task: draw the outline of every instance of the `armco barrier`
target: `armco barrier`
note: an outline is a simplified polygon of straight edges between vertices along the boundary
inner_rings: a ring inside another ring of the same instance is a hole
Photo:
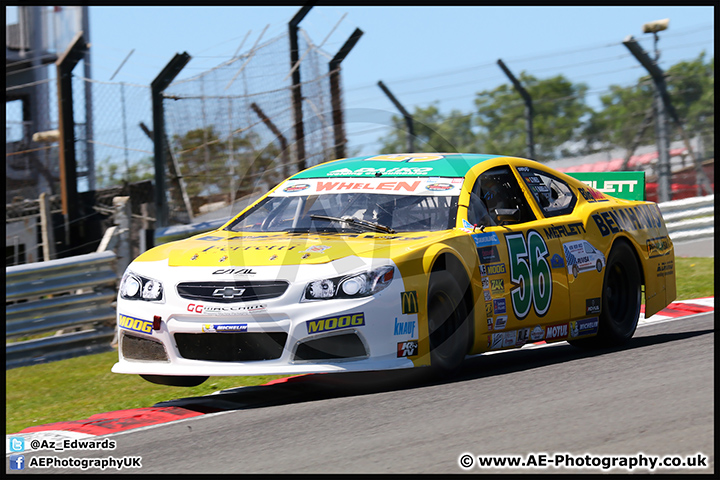
[[[115,331],[115,309],[112,303],[116,300],[118,276],[114,268],[117,260],[114,252],[106,251],[49,261],[6,267],[6,369],[110,350]],[[60,334],[48,337],[8,343],[7,340],[67,329],[75,329],[83,326],[83,331]]]
[[[692,240],[710,237],[714,237],[714,194],[705,196],[690,198],[667,202],[658,204],[666,225],[669,235],[673,242]]]

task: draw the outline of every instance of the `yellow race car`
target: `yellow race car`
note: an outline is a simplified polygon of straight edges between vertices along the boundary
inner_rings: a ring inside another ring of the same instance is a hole
[[[675,299],[674,249],[657,204],[611,197],[583,182],[530,160],[500,155],[426,153],[382,155],[342,159],[317,165],[288,178],[217,230],[153,248],[136,258],[125,272],[118,293],[119,362],[112,369],[115,373],[137,374],[154,383],[185,386],[197,385],[208,377],[381,370],[431,366],[440,371],[453,371],[467,356],[499,349],[519,348],[527,343],[567,341],[581,347],[621,345],[634,335],[645,291],[645,315],[655,314]]]

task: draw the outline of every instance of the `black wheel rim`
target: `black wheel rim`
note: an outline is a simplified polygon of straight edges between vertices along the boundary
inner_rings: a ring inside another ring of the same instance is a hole
[[[636,309],[636,298],[637,293],[629,277],[629,274],[621,263],[616,263],[608,268],[605,285],[604,296],[606,300],[604,307],[607,311],[607,315],[616,326],[621,327],[631,324],[630,317],[637,314]]]
[[[453,352],[449,345],[447,345],[447,341],[453,332],[455,321],[456,311],[450,298],[446,292],[442,291],[436,293],[430,300],[428,313],[430,321],[430,342],[431,350],[435,351],[441,357],[447,357],[449,352]]]

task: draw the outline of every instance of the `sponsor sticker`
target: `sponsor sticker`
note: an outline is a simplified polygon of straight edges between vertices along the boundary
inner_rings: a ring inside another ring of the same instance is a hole
[[[397,358],[412,356],[417,355],[418,351],[418,340],[412,340],[408,341],[402,342],[397,343]]]
[[[667,254],[672,246],[670,239],[666,236],[659,237],[646,240],[647,249],[649,257],[652,258],[660,256]]]
[[[488,277],[481,277],[482,287],[484,289],[490,289],[490,281]]]
[[[567,338],[568,334],[568,323],[564,323],[560,324],[557,324],[546,327],[545,332],[545,340],[548,341],[560,339]]]
[[[495,314],[502,314],[506,313],[506,302],[505,298],[501,298],[497,299],[493,299],[493,309]]]
[[[401,292],[401,296],[402,314],[414,314],[418,313],[418,302],[417,295],[416,291],[409,291],[405,292]]]
[[[493,317],[489,317],[488,315],[487,320],[488,331],[492,331],[493,329]]]
[[[124,329],[143,333],[148,334],[152,334],[152,321],[137,318],[121,314],[118,314],[118,326]]]
[[[311,246],[309,247],[305,250],[300,253],[306,253],[304,252],[311,253],[322,253],[326,250],[330,248],[331,248],[331,246],[319,245],[314,245],[316,246]]]
[[[484,296],[484,300],[487,302],[491,301],[492,299],[491,295],[489,290],[484,290],[483,292]]]
[[[513,331],[504,332],[502,335],[503,335],[503,347],[507,347],[514,346],[516,343],[516,336],[517,332],[513,330]]]
[[[187,312],[209,315],[223,316],[222,315],[248,316],[254,313],[264,312],[266,309],[266,305],[262,304],[246,306],[238,306],[230,305],[216,306],[190,303],[186,308]]]
[[[504,337],[503,333],[497,333],[488,336],[489,344],[489,348],[492,349],[499,349],[503,347]]]
[[[490,275],[506,274],[506,269],[505,264],[501,263],[497,263],[495,264],[491,264],[486,266],[487,268],[487,274]]]
[[[530,337],[531,341],[536,342],[544,339],[544,331],[542,327],[538,325],[534,326],[536,327],[533,327],[530,333]]]
[[[599,317],[593,317],[589,318],[570,322],[570,336],[573,338],[588,335],[595,334],[598,332],[599,322]]]
[[[602,313],[601,312],[601,297],[586,299],[586,315],[598,314]]]
[[[493,232],[489,232],[485,233],[481,233],[473,234],[472,237],[475,243],[476,247],[483,247],[495,245],[499,244],[499,240],[497,234]]]
[[[396,316],[394,324],[394,336],[402,335],[406,335],[415,336],[415,328],[416,324],[414,320],[406,322],[399,322]]]
[[[435,183],[431,184],[425,186],[426,190],[433,191],[447,191],[451,190],[455,188],[455,185],[454,185],[447,183]]]
[[[505,293],[504,283],[504,279],[492,279],[490,280],[491,288],[491,293],[494,295],[501,295]]]
[[[256,272],[250,268],[228,268],[224,269],[219,269],[212,272],[213,275],[222,275],[226,274],[237,275],[256,275]]]
[[[312,334],[337,330],[345,328],[357,327],[365,325],[364,317],[364,313],[352,313],[342,316],[329,317],[321,319],[310,320],[305,322],[307,328],[308,334]]]
[[[495,301],[497,301],[497,299],[492,302],[494,303],[486,303],[485,306],[486,317],[489,317],[493,315],[493,306]],[[505,312],[501,312],[499,313],[503,313]],[[497,309],[496,312],[497,314]]]
[[[554,268],[563,268],[565,265],[564,261],[560,255],[556,253],[551,258],[551,267]]]
[[[283,190],[283,192],[298,192],[306,190],[310,188],[310,184],[304,183],[302,184],[293,184],[286,186]]]
[[[247,332],[248,326],[247,324],[203,324],[202,329],[203,333],[242,333]]]
[[[478,248],[477,250],[480,262],[483,264],[498,262],[500,259],[498,251],[496,246],[486,247]]]
[[[495,321],[494,328],[494,330],[502,330],[505,328],[507,320],[507,315],[502,315],[504,316],[498,316]]]
[[[525,328],[517,331],[517,337],[515,346],[521,347],[527,343],[530,333],[530,328]]]

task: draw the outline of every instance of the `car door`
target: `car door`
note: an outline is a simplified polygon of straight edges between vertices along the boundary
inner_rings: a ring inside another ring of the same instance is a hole
[[[489,168],[478,175],[471,191],[466,220],[477,249],[480,264],[479,273],[483,287],[489,349],[520,346],[529,341],[562,339],[567,337],[569,308],[568,284],[561,242],[550,229],[552,221],[543,217],[531,199],[531,190],[523,176],[507,163]]]

